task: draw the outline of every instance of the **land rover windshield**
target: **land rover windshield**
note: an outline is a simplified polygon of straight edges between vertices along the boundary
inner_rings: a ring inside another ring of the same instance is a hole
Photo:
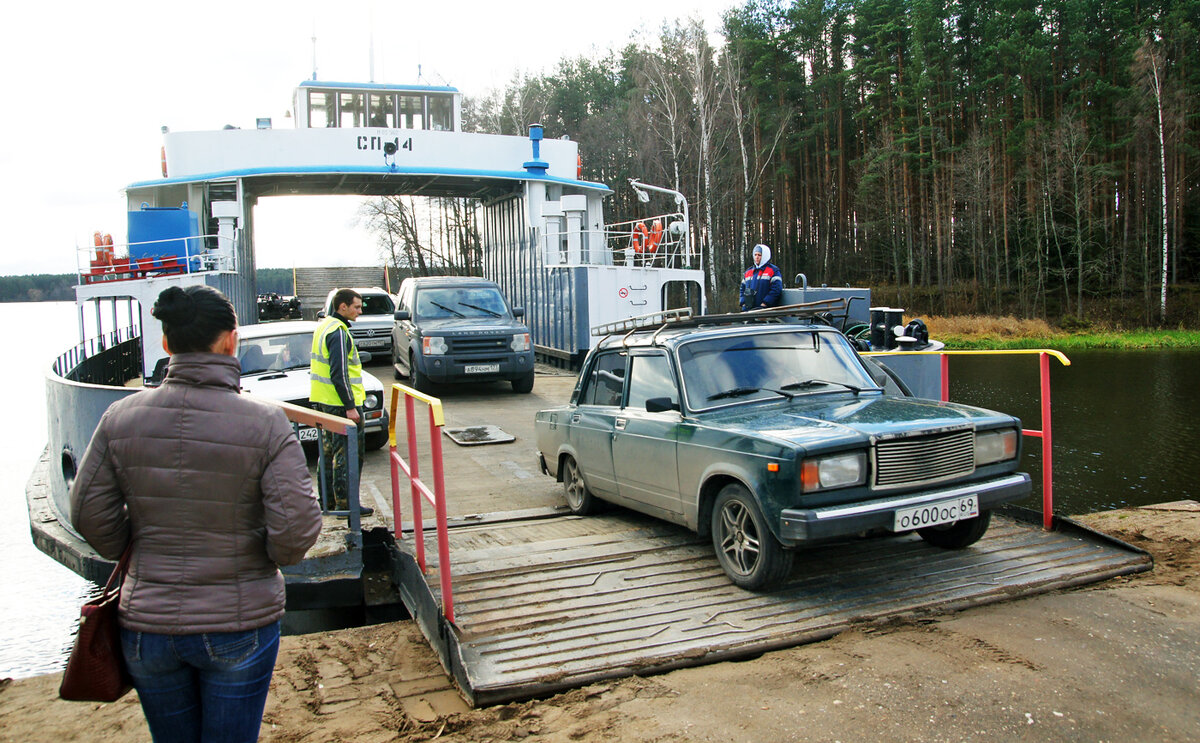
[[[866,372],[842,336],[809,328],[725,336],[686,342],[679,347],[678,354],[688,409],[701,410],[749,401],[833,392],[860,391],[879,392],[879,388]]]
[[[418,290],[415,307],[415,312],[417,320],[459,318],[500,318],[509,316],[508,308],[499,290],[493,287],[481,286],[477,287],[425,288]]]

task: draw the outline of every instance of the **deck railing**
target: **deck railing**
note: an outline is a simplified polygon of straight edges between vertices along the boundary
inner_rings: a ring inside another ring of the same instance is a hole
[[[579,266],[588,265],[683,269],[701,269],[701,257],[690,249],[685,218],[682,213],[670,213],[642,219],[632,220],[605,225],[603,230],[584,230],[569,232],[549,218],[542,232],[544,263],[550,266]]]
[[[112,244],[98,245],[77,250],[79,285],[144,278],[152,276],[213,271],[237,271],[236,238],[219,234],[212,234],[170,238],[117,245]],[[206,246],[209,240],[215,241],[220,248],[210,251]],[[134,246],[144,255],[132,258],[130,250]],[[174,253],[180,243],[184,244],[185,256]],[[162,254],[156,253],[156,246],[161,246]],[[118,257],[117,251],[124,253]]]
[[[949,401],[949,357],[956,355],[964,356],[971,355],[981,356],[994,355],[1037,355],[1039,359],[1039,388],[1041,429],[1023,428],[1021,434],[1042,440],[1043,494],[1043,525],[1045,530],[1051,530],[1053,526],[1053,448],[1049,360],[1052,356],[1065,366],[1070,366],[1070,360],[1059,351],[1048,349],[1009,349],[1005,350],[980,350],[895,352],[901,355],[936,355],[940,357],[941,401]],[[866,354],[885,358],[893,353],[889,353]]]
[[[143,371],[143,361],[140,328],[136,326],[129,326],[104,333],[77,344],[59,356],[53,363],[53,372],[67,380],[81,383],[120,386],[135,378],[141,379]]]
[[[417,561],[422,573],[427,573],[423,528],[422,500],[428,501],[435,509],[439,575],[444,615],[452,624],[455,620],[448,538],[447,513],[441,435],[444,419],[441,401],[404,385],[394,384],[390,408],[389,433],[392,493],[394,520],[394,537],[398,543],[403,539],[400,499],[400,474],[402,470],[410,483],[414,545]],[[424,403],[428,408],[430,454],[433,472],[433,489],[420,478],[415,407],[416,400]],[[405,409],[407,461],[398,451],[396,431],[398,403],[403,396]]]

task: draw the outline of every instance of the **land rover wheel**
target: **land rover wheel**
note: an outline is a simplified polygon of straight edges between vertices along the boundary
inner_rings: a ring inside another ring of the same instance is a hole
[[[562,478],[564,493],[568,506],[573,514],[580,515],[588,515],[599,511],[599,502],[590,492],[587,488],[577,464],[573,457],[565,456],[562,465]]]
[[[532,392],[534,386],[535,374],[532,369],[528,374],[517,379],[511,380],[512,388],[515,393],[525,394]]]
[[[420,371],[415,360],[414,355],[410,353],[409,358],[409,379],[412,387],[421,392],[428,394],[432,392],[432,383],[427,376]]]
[[[727,485],[721,490],[715,501],[711,525],[712,542],[720,564],[734,584],[750,590],[764,590],[775,586],[790,574],[793,561],[793,553],[784,549],[770,532],[754,498],[744,486],[735,483]]]
[[[948,524],[923,528],[918,530],[920,537],[929,544],[945,549],[963,549],[977,542],[986,532],[990,524],[991,511],[982,511],[978,516]]]

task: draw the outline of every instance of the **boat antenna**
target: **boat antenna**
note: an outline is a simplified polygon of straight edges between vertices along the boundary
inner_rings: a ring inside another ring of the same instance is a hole
[[[312,46],[313,65],[312,74],[312,80],[317,81],[317,63],[316,52],[317,38],[315,32],[315,20],[314,18],[313,33],[311,38]]]

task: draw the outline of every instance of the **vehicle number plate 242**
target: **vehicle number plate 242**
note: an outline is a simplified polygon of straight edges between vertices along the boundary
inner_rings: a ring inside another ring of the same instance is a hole
[[[894,531],[900,532],[949,523],[979,515],[978,498],[975,494],[963,497],[915,507],[896,510],[894,520]]]
[[[299,441],[312,441],[314,442],[319,440],[319,431],[317,428],[309,427],[304,427],[299,429],[298,434]]]

